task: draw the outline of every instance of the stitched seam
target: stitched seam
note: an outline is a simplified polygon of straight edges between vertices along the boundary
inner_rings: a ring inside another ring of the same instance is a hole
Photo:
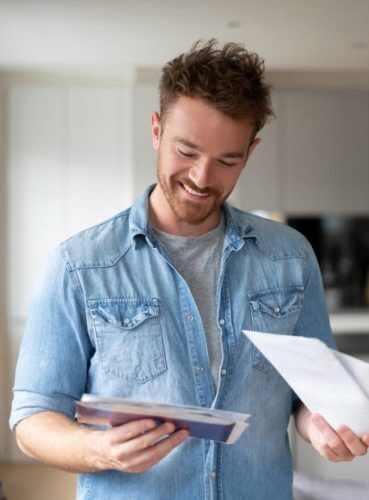
[[[132,242],[131,244],[130,242],[128,246],[116,260],[109,264],[103,264],[99,265],[99,264],[83,265],[79,265],[73,266],[70,262],[69,265],[69,270],[72,271],[80,269],[86,269],[103,268],[107,268],[115,266],[124,256],[132,246]]]
[[[65,250],[61,247],[60,249],[65,265],[67,273],[68,278],[72,284],[72,288],[75,294],[81,310],[81,314],[84,319],[85,319],[85,317],[83,313],[85,309],[85,305],[83,299],[83,292],[78,277],[69,268],[69,263],[66,258],[64,251]],[[81,295],[78,294],[80,293]]]

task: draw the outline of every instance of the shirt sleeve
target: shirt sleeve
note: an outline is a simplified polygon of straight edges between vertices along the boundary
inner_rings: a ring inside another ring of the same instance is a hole
[[[306,240],[307,250],[305,281],[303,302],[303,306],[293,334],[299,336],[318,338],[331,348],[337,349],[330,325],[329,316],[326,304],[324,289],[319,266],[314,252],[310,244]],[[293,393],[293,413],[297,409],[301,402],[295,393]]]
[[[74,404],[81,396],[84,391],[89,363],[93,349],[88,336],[82,296],[77,294],[78,289],[76,279],[66,267],[60,246],[50,256],[38,281],[31,301],[24,335],[21,344],[13,390],[14,394],[9,424],[12,431],[20,420],[37,413],[45,411],[53,411],[65,414],[71,418],[74,418]]]

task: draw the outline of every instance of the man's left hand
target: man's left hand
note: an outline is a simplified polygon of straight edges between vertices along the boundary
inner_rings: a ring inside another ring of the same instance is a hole
[[[366,435],[361,438],[356,435],[349,427],[342,425],[335,431],[321,415],[317,414],[312,414],[307,418],[306,425],[306,433],[309,440],[318,453],[329,460],[334,462],[351,461],[357,456],[362,456],[366,454],[369,444],[369,435]]]

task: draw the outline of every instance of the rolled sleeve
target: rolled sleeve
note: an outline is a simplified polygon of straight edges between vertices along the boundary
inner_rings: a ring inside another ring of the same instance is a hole
[[[50,396],[43,394],[32,392],[14,390],[14,395],[12,405],[12,410],[9,422],[10,427],[13,432],[18,422],[34,414],[46,411],[52,411],[65,414],[72,419],[74,415],[74,402],[75,400],[65,396]]]
[[[82,297],[76,285],[76,276],[72,276],[66,266],[59,246],[50,256],[36,286],[29,310],[26,326],[19,353],[13,390],[14,394],[9,424],[12,431],[20,420],[39,412],[52,411],[65,414],[73,418],[75,401],[79,399],[84,391],[92,346],[88,335]]]

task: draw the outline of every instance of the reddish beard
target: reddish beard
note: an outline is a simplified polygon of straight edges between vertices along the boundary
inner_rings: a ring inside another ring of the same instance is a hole
[[[157,164],[157,175],[160,186],[169,205],[173,211],[180,220],[192,225],[197,225],[202,223],[212,214],[218,211],[224,200],[228,197],[229,193],[225,196],[214,189],[200,189],[187,179],[182,179],[178,176],[173,176],[167,179],[161,170],[159,163]],[[182,188],[183,183],[199,193],[209,195],[207,199],[199,202],[183,199]]]

